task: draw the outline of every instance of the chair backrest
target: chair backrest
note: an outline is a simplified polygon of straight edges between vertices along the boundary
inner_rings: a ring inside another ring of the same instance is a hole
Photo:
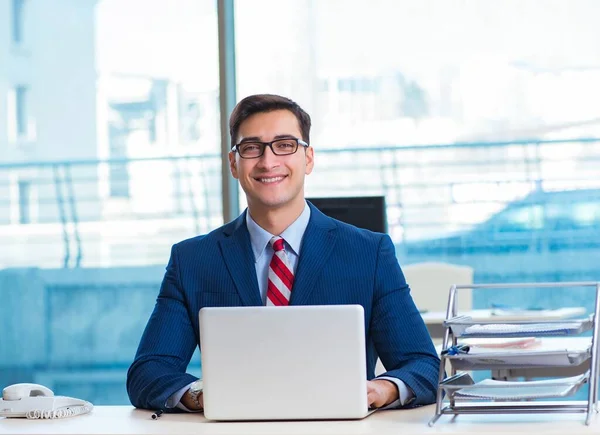
[[[435,311],[446,311],[448,302],[449,289],[454,284],[473,284],[473,267],[437,262],[426,262],[407,265],[402,267],[406,280],[411,289],[411,295],[416,305],[420,310]],[[458,307],[459,311],[472,310],[472,294],[470,289],[458,291]]]

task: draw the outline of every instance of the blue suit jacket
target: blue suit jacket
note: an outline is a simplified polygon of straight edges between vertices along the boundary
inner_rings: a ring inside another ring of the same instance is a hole
[[[357,228],[327,217],[311,204],[311,216],[304,235],[290,303],[294,305],[359,304],[364,307],[367,354],[367,378],[373,379],[377,355],[388,370],[384,375],[401,379],[416,394],[411,406],[434,402],[440,363],[425,325],[410,296],[410,292],[395,256],[395,249],[389,236]],[[131,402],[135,407],[161,409],[172,394],[197,379],[185,371],[199,341],[198,312],[203,306],[262,306],[256,275],[253,252],[243,213],[239,218],[206,235],[186,240],[174,245],[155,307],[144,332],[134,361],[128,371],[127,388]]]

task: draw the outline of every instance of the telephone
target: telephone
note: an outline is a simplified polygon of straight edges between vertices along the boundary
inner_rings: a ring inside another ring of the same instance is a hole
[[[88,413],[93,409],[93,405],[89,402],[82,400],[69,397],[57,396],[48,388],[41,385],[28,383],[19,383],[4,388],[2,392],[2,399],[0,399],[0,416],[9,417],[18,417],[32,419],[50,419],[63,418]]]

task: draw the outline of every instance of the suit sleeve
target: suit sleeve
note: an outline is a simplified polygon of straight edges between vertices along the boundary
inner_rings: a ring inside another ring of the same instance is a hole
[[[380,242],[376,269],[374,297],[370,329],[376,349],[383,364],[389,370],[381,375],[400,379],[413,391],[415,400],[411,404],[412,406],[428,404],[435,402],[439,373],[440,362],[424,322],[413,301],[408,287],[395,255],[395,249],[389,236],[385,235]]]
[[[170,396],[190,383],[194,382],[197,378],[185,372],[197,345],[193,327],[189,317],[179,274],[177,245],[173,245],[171,255],[155,306],[141,339],[135,358],[128,371],[127,378],[127,391],[131,402],[135,407],[151,409],[164,409]]]

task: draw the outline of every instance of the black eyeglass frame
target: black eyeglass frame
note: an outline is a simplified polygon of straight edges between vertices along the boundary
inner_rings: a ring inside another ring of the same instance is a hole
[[[233,145],[230,151],[237,152],[240,158],[248,159],[252,159],[259,158],[263,156],[267,145],[271,150],[274,155],[281,156],[291,155],[295,154],[298,150],[300,145],[306,148],[309,147],[309,144],[302,140],[298,138],[292,137],[283,138],[279,138],[270,142],[262,142],[253,140],[243,141],[237,144]],[[284,141],[287,140],[292,140],[296,142],[296,146],[293,152],[290,153],[280,154],[275,151],[272,145],[276,142]],[[256,156],[252,157],[244,157],[239,151],[240,146],[248,143],[257,144],[261,145],[262,149],[260,154]]]

